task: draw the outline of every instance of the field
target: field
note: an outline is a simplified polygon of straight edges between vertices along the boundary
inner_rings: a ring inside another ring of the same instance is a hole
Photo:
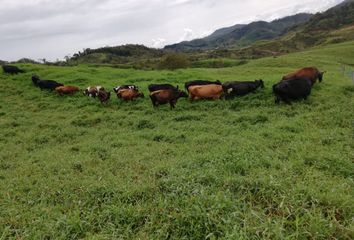
[[[58,67],[39,65],[20,65],[27,73],[15,76],[0,74],[0,239],[354,239],[354,138],[354,87],[351,79],[340,74],[340,65],[354,66],[354,41],[279,57],[255,60],[236,67],[213,69],[196,68],[173,71],[143,71],[81,65],[76,67]],[[150,83],[170,82],[182,87],[184,82],[191,79],[252,80],[260,78],[265,81],[266,87],[255,94],[229,101],[203,101],[191,103],[186,99],[180,100],[172,112],[167,105],[153,110],[146,87]],[[80,94],[63,97],[35,88],[29,79],[34,72],[45,79],[53,79],[83,88],[99,84],[111,89],[115,85],[130,83],[139,85],[147,97],[131,103],[121,103],[114,95],[108,105],[103,106],[96,100],[87,98]],[[321,84],[316,84],[309,100],[275,106],[271,88],[286,73],[307,65],[314,65],[327,72]]]

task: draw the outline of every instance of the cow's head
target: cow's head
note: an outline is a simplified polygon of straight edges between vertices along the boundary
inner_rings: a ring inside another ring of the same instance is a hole
[[[113,90],[115,93],[119,93],[118,92],[120,88],[120,86],[116,86],[118,87],[114,87]]]
[[[37,86],[39,81],[40,81],[40,78],[36,75],[32,75],[32,81],[35,86]]]
[[[261,78],[260,80],[255,81],[258,82],[260,87],[263,88],[264,88],[264,82]]]
[[[318,75],[319,82],[322,82],[323,78],[323,76],[326,72],[325,70],[324,72],[320,72]]]
[[[178,97],[182,98],[180,97],[186,97],[186,99],[189,95],[184,91],[180,90],[178,92]]]

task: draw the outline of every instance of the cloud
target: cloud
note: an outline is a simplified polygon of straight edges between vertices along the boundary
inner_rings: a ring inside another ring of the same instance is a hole
[[[162,38],[155,38],[157,39],[152,39],[152,43],[153,41],[152,46],[154,48],[161,48],[165,45],[166,39]]]
[[[70,53],[72,54],[84,48],[94,48],[109,45],[117,45],[131,43],[143,44],[154,47],[162,47],[166,44],[170,44],[185,40],[202,37],[216,29],[239,23],[246,23],[260,19],[269,20],[304,11],[309,12],[322,11],[342,1],[340,0],[324,0],[320,1],[308,0],[270,0],[266,1],[252,0],[245,1],[239,0],[124,0],[117,1],[113,0],[0,0],[0,59],[15,60],[23,57],[55,59],[61,58]]]

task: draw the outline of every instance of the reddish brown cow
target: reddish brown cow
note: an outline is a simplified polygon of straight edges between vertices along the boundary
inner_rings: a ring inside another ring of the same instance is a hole
[[[220,99],[223,93],[223,90],[222,85],[211,84],[209,85],[203,85],[191,86],[188,88],[191,100],[206,99],[214,99],[212,100]]]
[[[102,90],[102,89],[98,91],[98,95],[97,96],[101,103],[103,104],[107,104],[107,103],[110,98],[110,92],[105,91],[107,90]]]
[[[143,98],[144,96],[144,94],[134,89],[122,89],[117,92],[117,97],[125,101],[133,100],[140,97]]]
[[[175,104],[176,104],[178,99],[182,97],[188,97],[188,95],[186,92],[179,90],[176,88],[177,89],[172,89],[160,90],[154,91],[150,93],[150,98],[154,107],[156,107],[159,105],[165,104],[169,103],[171,108],[171,109],[175,108]]]
[[[287,81],[293,79],[307,78],[311,80],[312,85],[314,85],[316,82],[318,78],[319,82],[322,82],[324,72],[320,72],[317,68],[313,67],[307,67],[298,70],[295,72],[291,73],[287,75],[282,78],[282,81]]]
[[[56,88],[55,87],[55,91],[61,95],[72,95],[76,92],[79,91],[79,88],[74,86],[60,86]]]

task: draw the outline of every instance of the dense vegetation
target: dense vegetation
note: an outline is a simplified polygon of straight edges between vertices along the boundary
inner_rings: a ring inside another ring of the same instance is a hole
[[[354,239],[354,187],[353,182],[354,164],[353,118],[354,87],[351,80],[339,71],[340,65],[354,66],[354,41],[275,58],[252,60],[231,68],[209,69],[188,69],[173,71],[143,71],[82,65],[71,67],[62,67],[26,64],[18,65],[28,72],[15,76],[0,74],[0,125],[2,130],[0,136],[0,239],[242,239]],[[171,111],[167,105],[154,110],[148,98],[125,104],[113,98],[107,106],[102,106],[97,100],[86,98],[80,94],[64,97],[35,88],[29,80],[33,72],[46,79],[53,79],[83,88],[89,85],[101,84],[108,88],[125,83],[138,84],[145,93],[148,84],[168,82],[181,85],[189,79],[251,80],[263,78],[267,87],[255,94],[229,101],[203,101],[192,103],[184,99],[179,101],[175,110]],[[310,99],[289,105],[275,105],[270,87],[286,73],[306,65],[315,65],[328,72],[322,84],[316,84]]]

